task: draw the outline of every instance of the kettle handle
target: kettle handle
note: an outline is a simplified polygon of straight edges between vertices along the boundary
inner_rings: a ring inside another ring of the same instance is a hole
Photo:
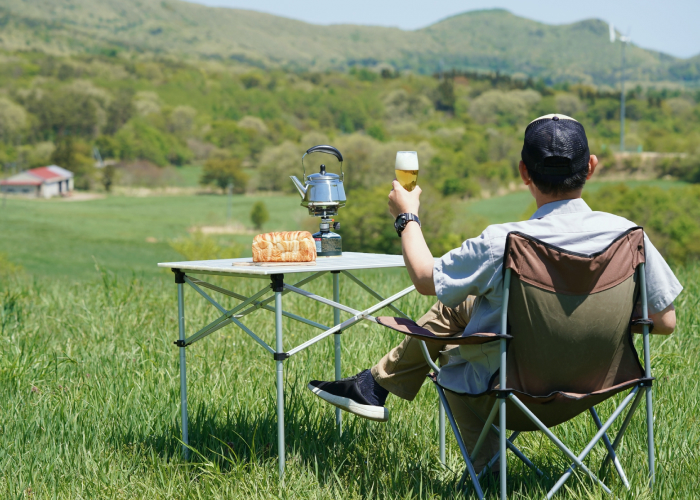
[[[302,157],[302,163],[304,171],[304,182],[306,182],[305,168],[304,161],[304,157],[309,154],[316,152],[319,152],[333,155],[337,158],[340,163],[341,171],[341,182],[344,181],[344,174],[342,169],[343,157],[339,150],[333,146],[327,145],[318,145],[308,149]]]

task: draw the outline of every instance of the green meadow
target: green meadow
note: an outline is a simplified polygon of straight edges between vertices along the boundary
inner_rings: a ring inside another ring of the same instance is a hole
[[[172,343],[177,336],[176,290],[171,273],[155,267],[156,262],[183,259],[169,246],[169,240],[184,237],[191,226],[227,224],[228,197],[215,195],[129,197],[115,196],[87,201],[0,200],[0,252],[24,270],[0,276],[0,498],[129,498],[310,498],[462,498],[456,486],[463,470],[456,443],[448,428],[447,467],[438,462],[437,396],[428,383],[411,404],[392,396],[387,402],[392,416],[386,425],[344,415],[343,436],[337,435],[333,410],[304,389],[309,379],[333,377],[333,342],[328,338],[285,362],[287,472],[284,486],[277,478],[274,364],[270,356],[240,330],[228,327],[187,348],[192,459],[181,458],[178,350]],[[607,479],[617,498],[693,498],[700,489],[699,379],[700,265],[690,264],[675,269],[686,289],[677,304],[679,324],[673,337],[652,339],[657,467],[655,490],[646,489],[644,406],[634,419],[621,446],[620,458],[633,486],[629,492],[610,472]],[[537,433],[522,437],[518,444],[549,477],[540,480],[510,456],[509,498],[542,498],[569,462]],[[342,335],[343,375],[369,367],[401,338],[377,325],[360,324]],[[297,196],[233,196],[231,221],[250,228],[249,207],[259,199],[267,204],[271,217],[264,230],[292,229],[308,223]],[[461,203],[456,210],[464,218],[478,215],[493,223],[521,218],[532,200],[524,190],[500,197]],[[575,450],[581,450],[596,428],[585,415],[556,428],[556,433]],[[404,272],[358,272],[359,276],[385,297],[410,283]],[[214,309],[188,289],[186,296],[187,329],[191,333],[217,316]],[[324,305],[286,295],[284,308],[326,324],[332,321],[332,310]],[[595,484],[580,476],[570,479],[561,498],[608,498]],[[245,318],[244,323],[269,343],[274,339],[273,315],[261,310]],[[341,298],[356,308],[372,305],[372,298],[341,276]],[[315,334],[311,326],[285,321],[285,349],[297,345]],[[412,293],[398,304],[411,317],[419,317],[431,304],[431,299]],[[256,292],[265,282],[212,279],[246,295]],[[308,289],[329,298],[332,294],[329,276],[309,284]],[[599,444],[586,462],[596,471],[605,451]],[[248,248],[253,234],[216,236],[222,240],[233,239]],[[602,419],[609,415],[614,405],[610,401],[599,407]],[[489,484],[486,496],[497,498],[497,487]],[[224,307],[233,307],[235,301],[219,296]]]
[[[250,255],[253,227],[250,218],[250,207],[257,201],[264,201],[271,217],[263,227],[264,231],[307,229],[314,228],[314,221],[300,205],[298,195],[237,195],[230,198],[221,195],[204,194],[194,195],[133,197],[113,195],[105,198],[82,201],[20,199],[14,198],[0,199],[0,253],[6,254],[13,263],[22,266],[30,275],[87,279],[95,276],[96,265],[116,274],[143,277],[163,276],[156,263],[184,259],[171,248],[169,241],[187,236],[189,228],[235,224],[249,230],[249,234],[215,235],[214,239],[242,244],[243,255]],[[488,224],[524,219],[534,208],[530,194],[523,189],[498,197],[459,202],[455,207],[455,217],[465,220],[476,217]],[[680,181],[643,181],[648,186],[672,187],[683,185]],[[586,190],[592,193],[609,182],[599,182],[588,185]],[[626,184],[633,186],[642,183],[633,181]],[[343,221],[342,210],[337,219]],[[392,223],[387,213],[387,224]]]
[[[162,261],[183,260],[169,245],[169,241],[188,235],[188,228],[195,226],[222,226],[229,222],[251,227],[249,215],[251,205],[258,200],[264,200],[270,213],[270,220],[264,228],[271,230],[296,229],[306,212],[299,206],[299,196],[234,196],[232,200],[231,219],[227,220],[229,198],[219,195],[150,196],[144,197],[112,196],[107,198],[81,201],[6,199],[4,209],[0,204],[0,224],[3,236],[0,240],[0,251],[9,255],[12,261],[36,276],[68,276],[78,278],[88,278],[95,275],[95,265],[102,266],[110,271],[122,275],[153,276],[161,274],[155,264]],[[252,235],[226,235],[226,239],[246,244],[247,251],[252,241]]]

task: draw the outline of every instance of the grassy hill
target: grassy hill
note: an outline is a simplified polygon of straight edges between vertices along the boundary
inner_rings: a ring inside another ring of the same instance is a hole
[[[397,68],[429,73],[438,70],[441,64],[447,68],[488,70],[538,77],[553,82],[570,81],[611,85],[616,80],[621,47],[609,43],[607,24],[599,20],[587,20],[571,24],[553,26],[521,18],[503,10],[474,11],[451,17],[420,30],[406,31],[394,28],[347,25],[320,26],[253,11],[208,7],[175,0],[124,0],[117,2],[102,0],[0,0],[1,48],[8,50],[37,50],[60,54],[101,51],[142,51],[238,61],[262,67],[278,66],[316,70],[345,68],[354,64],[371,66],[387,63]],[[631,79],[639,81],[682,81],[696,83],[700,80],[700,61],[698,57],[685,60],[633,46],[628,51]]]

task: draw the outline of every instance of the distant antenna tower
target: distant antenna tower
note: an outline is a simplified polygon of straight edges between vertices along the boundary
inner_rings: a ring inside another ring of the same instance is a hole
[[[621,89],[620,106],[620,151],[625,152],[625,80],[626,46],[631,40],[628,32],[628,36],[620,35],[619,39],[622,45],[622,57],[620,75]],[[614,43],[616,39],[616,32],[612,23],[609,26],[610,38],[610,42]]]
[[[97,166],[98,168],[102,168],[104,167],[104,163],[98,148],[97,147],[93,147],[93,156],[94,158],[97,162]]]

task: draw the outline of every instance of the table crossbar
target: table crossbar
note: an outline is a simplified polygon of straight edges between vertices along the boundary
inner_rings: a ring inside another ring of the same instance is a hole
[[[260,302],[260,304],[247,309],[241,313],[241,316],[247,315],[257,309],[266,305],[276,299],[275,298],[274,295]],[[312,281],[323,275],[328,273],[328,271],[322,271],[314,274],[298,282],[293,285],[299,287]],[[288,290],[284,290],[281,294],[285,295],[290,292]]]
[[[389,304],[415,290],[415,286],[412,285],[404,290],[365,310],[359,313],[340,324],[335,326],[289,351],[287,355],[291,356],[307,348],[330,335],[348,328],[358,322],[364,319],[368,319],[370,314],[385,307]],[[373,319],[376,323],[376,318]]]
[[[344,305],[337,302],[307,291],[293,286],[284,284],[284,288],[289,290],[293,292],[304,296],[308,298],[333,307],[351,314],[356,315],[360,314],[360,311],[350,307]],[[372,316],[366,318],[371,321],[376,321]]]
[[[340,271],[349,278],[359,286],[369,293],[374,297],[380,301],[386,299],[363,282],[358,278],[348,271]],[[393,304],[389,304],[388,307],[405,319],[410,319],[408,316],[395,306]]]
[[[239,300],[246,300],[248,297],[217,286],[204,281],[193,278],[192,282],[198,285],[218,292]],[[284,316],[309,325],[322,330],[328,329],[329,327],[286,311],[282,311]],[[263,303],[266,301],[255,301],[255,308],[250,308],[242,313],[233,315],[234,317],[239,319],[258,309],[264,309],[273,313],[276,309]]]
[[[185,280],[189,285],[223,314],[220,318],[218,318],[190,337],[185,340],[185,344],[189,345],[211,334],[230,323],[235,323],[239,328],[242,323],[233,317],[236,311],[244,307],[269,291],[269,287],[264,288],[231,310],[227,310],[200,288],[198,285],[191,281],[189,277],[185,276]],[[265,347],[269,348],[269,346],[250,330],[245,327],[244,331],[253,337],[259,343]]]

